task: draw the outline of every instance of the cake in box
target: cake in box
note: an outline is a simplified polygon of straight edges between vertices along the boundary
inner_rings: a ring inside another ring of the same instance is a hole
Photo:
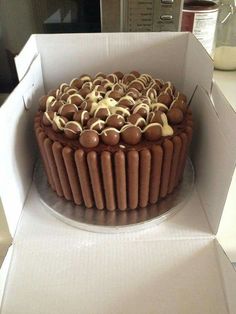
[[[135,71],[125,74],[118,72],[107,75],[99,73],[93,77],[86,75],[73,79],[69,84],[63,83],[56,89],[41,97],[34,125],[37,139],[46,174],[51,188],[61,197],[78,205],[84,204],[84,207],[111,210],[121,210],[143,208],[156,203],[170,194],[179,184],[183,175],[188,149],[192,136],[192,115],[187,103],[186,96],[177,91],[171,82],[165,82],[148,74],[141,74]]]

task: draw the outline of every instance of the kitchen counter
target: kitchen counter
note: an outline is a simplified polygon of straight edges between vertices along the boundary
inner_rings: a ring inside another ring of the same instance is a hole
[[[221,90],[224,95],[233,108],[236,113],[236,71],[224,71],[216,70],[214,71],[214,75],[213,77],[218,86]]]

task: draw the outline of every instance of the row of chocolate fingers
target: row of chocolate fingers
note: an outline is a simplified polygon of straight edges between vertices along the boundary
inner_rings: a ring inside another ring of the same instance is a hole
[[[165,139],[162,145],[153,145],[151,149],[144,149],[140,151],[133,150],[126,152],[120,150],[114,153],[104,151],[100,154],[94,151],[86,153],[81,149],[74,150],[69,147],[64,147],[58,142],[54,142],[48,138],[40,126],[39,119],[35,118],[35,125],[36,135],[48,180],[51,187],[58,195],[72,201],[78,205],[84,204],[87,208],[95,207],[102,209],[114,210],[134,209],[138,207],[146,207],[149,203],[154,204],[161,198],[172,192],[181,179],[185,164],[187,154],[188,146],[191,141],[192,133],[192,126],[187,127],[186,131],[177,136],[172,139]]]

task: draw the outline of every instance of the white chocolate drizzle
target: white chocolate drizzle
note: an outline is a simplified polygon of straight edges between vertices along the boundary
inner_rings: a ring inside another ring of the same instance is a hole
[[[102,130],[100,134],[105,134],[103,135],[108,136],[107,132],[110,131],[114,131],[118,133],[120,133],[120,131],[113,127],[109,127],[107,128],[103,130]]]
[[[98,102],[99,107],[100,105],[104,105],[109,108],[115,107],[117,105],[117,101],[115,99],[108,97],[107,97],[103,99]]]
[[[157,101],[157,103],[153,103],[150,105],[150,109],[154,111],[158,110],[159,108],[163,108],[167,110],[168,112],[168,107],[162,103],[158,103]]]
[[[94,90],[91,92],[86,96],[86,100],[91,100],[89,101],[95,102],[101,100],[102,98],[101,94],[97,91],[95,90]]]
[[[162,136],[169,136],[173,135],[173,131],[172,127],[168,124],[168,120],[167,117],[165,113],[163,113],[162,112],[161,117],[163,123],[162,130]]]
[[[57,116],[54,116],[53,121],[56,125],[58,129],[62,131],[64,130],[65,122],[63,118],[59,116],[55,115]]]

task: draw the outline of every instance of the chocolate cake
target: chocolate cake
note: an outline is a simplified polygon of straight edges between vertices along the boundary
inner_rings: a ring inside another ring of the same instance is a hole
[[[141,74],[135,71],[125,74],[118,72],[107,75],[99,73],[94,77],[83,75],[72,80],[69,84],[64,83],[39,99],[39,110],[35,118],[34,126],[40,151],[48,181],[52,189],[60,196],[79,205],[83,204],[88,208],[94,207],[98,209],[119,210],[142,208],[155,203],[172,192],[182,179],[188,149],[192,136],[192,115],[187,103],[186,96],[177,91],[172,83],[155,78],[148,74]]]

